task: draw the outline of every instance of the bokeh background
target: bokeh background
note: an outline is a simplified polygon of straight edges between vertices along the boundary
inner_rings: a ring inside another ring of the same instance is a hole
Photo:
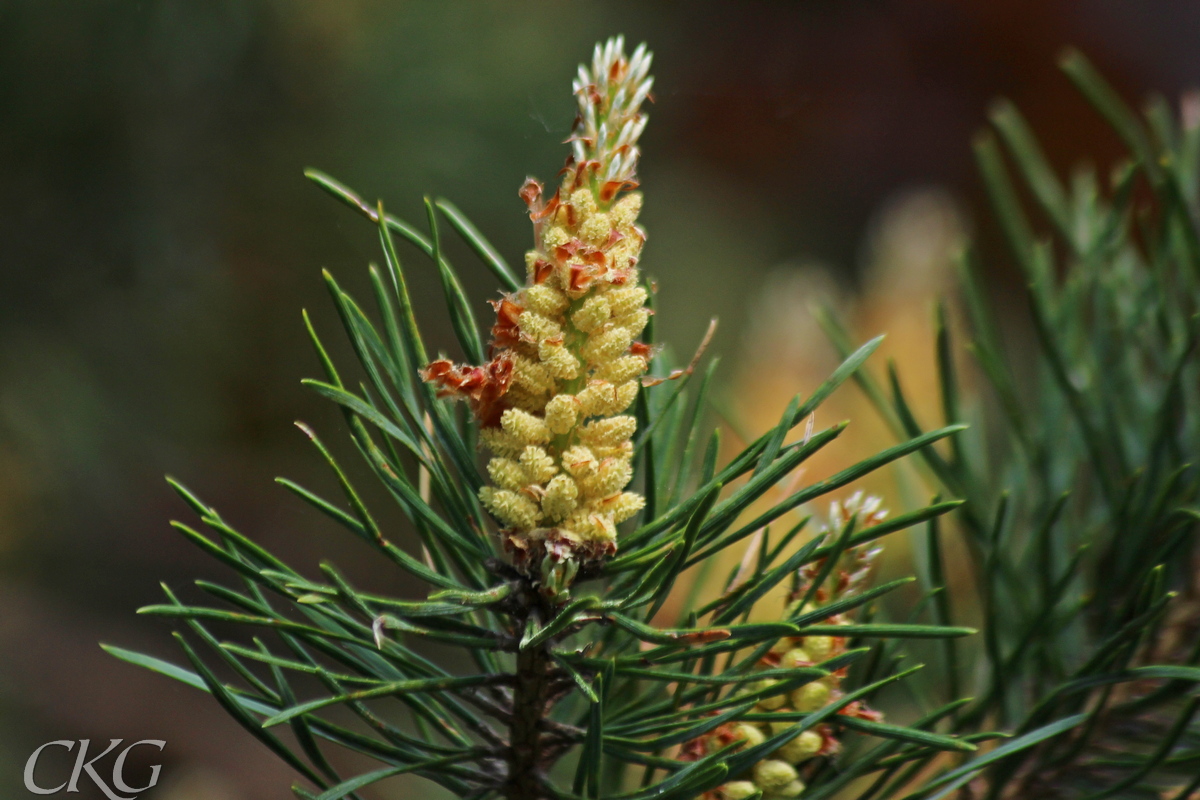
[[[20,769],[36,745],[54,739],[167,739],[162,784],[146,796],[171,800],[289,798],[290,773],[202,695],[108,658],[99,640],[174,657],[166,624],[134,616],[134,609],[159,598],[158,580],[182,587],[196,576],[228,579],[165,524],[188,513],[161,478],[177,475],[237,525],[304,566],[328,555],[363,583],[400,594],[417,591],[272,482],[277,474],[326,491],[332,482],[291,422],[303,418],[335,441],[343,426],[336,411],[298,386],[318,370],[299,321],[302,306],[335,342],[338,328],[318,273],[324,266],[360,292],[377,243],[372,227],[306,183],[301,169],[317,166],[414,222],[424,193],[451,198],[516,263],[531,237],[517,190],[527,173],[553,180],[573,114],[569,78],[596,40],[620,31],[656,51],[656,99],[644,144],[646,268],[659,282],[662,336],[690,353],[713,313],[721,318],[722,394],[737,424],[752,434],[770,425],[793,393],[813,388],[833,358],[806,309],[814,298],[841,305],[862,337],[891,330],[890,351],[922,383],[931,297],[948,288],[948,254],[968,231],[994,250],[971,160],[970,139],[998,94],[1015,99],[1040,134],[1053,163],[1064,170],[1085,154],[1106,165],[1118,144],[1054,66],[1063,45],[1079,45],[1129,98],[1156,89],[1171,97],[1200,84],[1200,6],[1190,3],[905,0],[901,2],[367,2],[363,0],[8,0],[0,9],[0,797],[25,798]],[[421,320],[436,343],[451,340],[435,278],[419,269],[413,276]],[[481,317],[495,289],[486,271],[455,252]],[[426,797],[424,786],[398,780],[379,789],[380,798]],[[991,289],[1003,298],[1011,279],[1000,256],[989,260]],[[864,422],[851,450],[883,435]]]

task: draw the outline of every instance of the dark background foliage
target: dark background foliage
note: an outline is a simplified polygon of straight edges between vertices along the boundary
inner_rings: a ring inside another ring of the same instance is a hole
[[[168,517],[184,513],[160,476],[180,475],[241,527],[303,566],[326,554],[374,588],[404,594],[409,586],[270,481],[278,473],[322,489],[330,480],[289,421],[303,417],[332,435],[344,426],[338,413],[296,383],[317,371],[299,321],[304,306],[330,331],[335,322],[318,270],[327,266],[351,289],[361,289],[367,260],[377,258],[375,231],[303,181],[302,167],[317,166],[416,222],[423,193],[450,196],[514,262],[530,239],[516,190],[527,172],[552,179],[571,120],[570,76],[593,42],[618,31],[656,51],[657,100],[644,144],[648,271],[661,282],[661,335],[689,351],[714,312],[724,324],[715,349],[731,352],[761,277],[777,263],[814,257],[839,266],[852,285],[864,232],[881,201],[912,184],[943,184],[971,210],[981,207],[969,142],[996,94],[1016,100],[1060,168],[1087,154],[1103,163],[1118,151],[1115,138],[1055,69],[1055,54],[1066,43],[1080,46],[1128,97],[1153,87],[1170,97],[1200,82],[1195,38],[1200,12],[1185,3],[1046,2],[660,3],[114,2],[38,2],[0,5],[0,527],[0,795],[21,797],[20,767],[35,745],[54,739],[160,738],[168,740],[162,796],[177,800],[288,797],[286,768],[248,739],[208,698],[118,663],[98,650],[97,639],[170,654],[164,626],[131,613],[158,596],[156,584],[221,574],[165,527]],[[451,342],[433,274],[414,273],[418,312],[435,342]],[[458,258],[478,304],[494,290],[489,274]]]

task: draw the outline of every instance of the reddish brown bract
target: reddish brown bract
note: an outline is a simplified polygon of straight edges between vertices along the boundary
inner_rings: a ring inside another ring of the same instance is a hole
[[[539,207],[540,199],[543,192],[543,186],[541,182],[531,177],[527,177],[526,180],[519,191],[519,195],[522,200],[529,208],[531,212],[535,210],[535,207]]]
[[[544,259],[535,259],[533,267],[533,283],[540,284],[544,282],[549,278],[553,271],[554,265],[550,262]]]
[[[611,202],[618,192],[625,188],[636,189],[639,184],[635,181],[627,180],[621,181],[609,181],[603,184],[599,193],[599,198],[601,202],[606,203]]]
[[[518,343],[520,339],[518,320],[524,308],[511,300],[509,295],[498,301],[489,301],[497,313],[497,320],[491,329],[492,339],[490,346],[490,354],[494,355],[497,351],[510,347]]]
[[[508,353],[501,353],[491,361],[480,367],[457,365],[446,359],[434,361],[420,371],[422,379],[439,386],[438,395],[442,397],[458,397],[466,400],[483,427],[498,427],[502,413],[507,407],[503,399],[512,381],[513,363]]]
[[[649,359],[654,354],[654,349],[651,345],[638,341],[631,343],[629,351],[631,355]]]
[[[576,292],[584,291],[599,277],[604,274],[604,269],[591,264],[572,263],[569,267],[569,290]]]
[[[560,200],[560,193],[558,189],[547,202],[542,200],[544,190],[542,183],[531,177],[526,180],[518,194],[529,209],[531,219],[537,222],[552,216],[559,206]]]

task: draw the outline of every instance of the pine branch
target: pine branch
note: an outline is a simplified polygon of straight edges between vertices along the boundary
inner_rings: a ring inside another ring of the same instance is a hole
[[[714,359],[700,369],[715,324],[689,364],[675,365],[654,341],[652,291],[642,275],[637,167],[651,57],[643,45],[627,56],[619,37],[600,45],[573,85],[579,111],[561,184],[551,196],[532,178],[523,187],[535,238],[523,283],[461,210],[446,200],[427,201],[424,232],[317,170],[305,174],[377,228],[383,261],[369,270],[375,310],[359,304],[330,274],[323,276],[358,363],[357,373],[336,364],[306,314],[305,323],[324,377],[304,383],[341,409],[355,450],[384,492],[360,492],[341,458],[307,426],[300,426],[334,475],[341,499],[326,498],[283,478],[284,488],[369,545],[423,589],[424,597],[395,597],[360,591],[327,561],[316,577],[303,575],[245,535],[178,482],[171,482],[207,532],[176,522],[177,532],[239,576],[239,589],[199,580],[204,601],[186,601],[167,589],[167,602],[141,610],[185,624],[207,651],[181,640],[190,669],[113,647],[113,655],[212,694],[248,731],[298,771],[312,788],[294,787],[298,797],[338,800],[395,775],[414,773],[464,798],[670,800],[829,795],[845,775],[888,777],[941,755],[972,753],[991,733],[933,730],[960,702],[907,726],[883,720],[876,697],[918,671],[898,668],[907,641],[969,637],[972,628],[884,616],[874,603],[908,581],[870,587],[871,562],[885,537],[960,509],[958,500],[940,501],[887,518],[878,501],[848,488],[874,471],[961,434],[957,419],[927,433],[906,422],[904,440],[824,480],[806,485],[790,477],[823,448],[834,447],[844,425],[814,432],[812,415],[837,387],[856,376],[880,340],[863,344],[808,397],[796,397],[775,428],[721,465],[719,432],[706,430]],[[452,328],[470,364],[432,358],[419,330],[399,245],[407,243],[437,272]],[[443,219],[495,276],[504,291],[486,349],[471,300],[443,250]],[[724,584],[684,586],[689,567],[706,567],[746,540],[762,544]],[[385,534],[366,498],[378,495],[395,504],[410,522],[416,549]],[[344,780],[330,766],[329,745],[379,761],[380,767]],[[416,643],[456,648],[470,669],[459,675]],[[1044,742],[1051,724],[993,752],[992,760]],[[220,641],[205,627],[214,621],[233,631],[253,628],[249,642]],[[683,593],[693,597],[674,628],[657,619]],[[316,679],[321,692],[304,699],[288,681],[293,674]],[[224,683],[203,659],[211,650],[237,679]],[[814,518],[805,507],[832,498],[832,518]],[[342,708],[361,725],[353,731],[327,717]],[[882,741],[866,754],[842,746],[866,737]],[[285,723],[295,735],[297,751],[270,730]],[[571,757],[577,766],[569,790],[559,782]],[[788,534],[774,537],[766,527],[787,519]],[[1155,606],[1140,599],[1131,619]],[[489,453],[482,470],[476,444]]]

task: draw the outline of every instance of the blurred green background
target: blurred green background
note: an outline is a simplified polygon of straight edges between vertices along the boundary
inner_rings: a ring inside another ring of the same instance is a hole
[[[290,421],[303,418],[337,442],[342,418],[297,383],[318,371],[299,321],[304,306],[334,342],[337,324],[318,273],[325,266],[360,294],[378,243],[372,227],[306,183],[301,169],[316,166],[415,222],[423,193],[451,197],[513,262],[519,262],[531,234],[517,190],[527,173],[553,181],[573,114],[570,76],[596,40],[620,32],[656,51],[656,100],[643,147],[647,271],[659,281],[661,334],[689,353],[714,313],[723,321],[714,349],[735,356],[765,278],[780,266],[820,261],[847,287],[857,283],[864,239],[884,201],[914,186],[944,186],[971,218],[978,201],[969,144],[995,95],[1008,95],[1023,108],[1057,165],[1113,155],[1117,144],[1055,68],[1055,55],[1066,43],[1081,46],[1119,88],[1136,98],[1152,86],[1171,96],[1200,82],[1200,6],[1184,3],[965,1],[742,3],[461,2],[30,0],[0,3],[0,627],[0,797],[25,797],[20,768],[36,745],[54,739],[165,738],[163,782],[147,796],[175,800],[288,798],[289,772],[202,695],[110,659],[96,645],[102,640],[175,658],[165,624],[133,616],[135,607],[157,600],[159,579],[180,587],[193,577],[230,578],[169,531],[166,521],[187,512],[161,480],[176,475],[243,529],[308,568],[329,555],[363,583],[401,594],[415,590],[272,482],[280,474],[325,491],[332,482]],[[434,275],[418,269],[413,278],[421,319],[435,344],[451,341]],[[482,318],[495,285],[460,251],[456,257]],[[424,790],[397,780],[379,797],[423,796]]]

